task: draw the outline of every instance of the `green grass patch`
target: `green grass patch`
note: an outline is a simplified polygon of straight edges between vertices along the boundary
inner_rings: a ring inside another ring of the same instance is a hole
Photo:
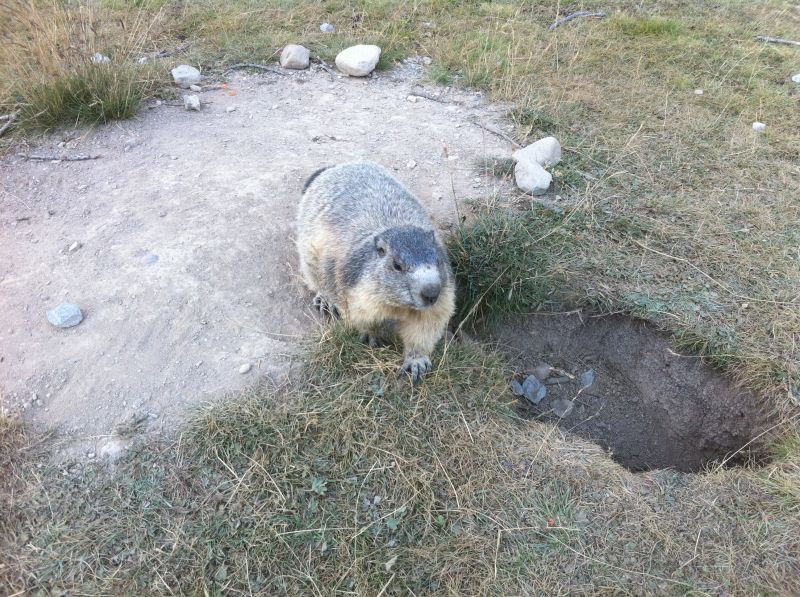
[[[627,36],[633,37],[644,36],[663,36],[676,37],[682,33],[683,27],[677,20],[660,17],[632,17],[622,14],[615,14],[611,19],[611,24]]]

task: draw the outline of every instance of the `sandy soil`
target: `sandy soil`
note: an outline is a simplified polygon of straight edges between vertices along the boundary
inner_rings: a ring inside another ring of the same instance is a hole
[[[0,309],[0,388],[5,409],[20,412],[37,427],[57,427],[89,453],[103,446],[117,425],[147,414],[149,429],[173,428],[192,406],[253,382],[256,375],[281,379],[289,371],[300,342],[318,323],[309,306],[310,297],[297,278],[293,239],[295,207],[305,178],[317,168],[348,160],[371,159],[388,167],[420,197],[443,229],[453,225],[467,200],[492,193],[498,182],[484,177],[474,163],[482,156],[510,156],[509,144],[470,122],[473,117],[502,129],[503,107],[488,105],[478,94],[447,92],[448,103],[407,98],[422,71],[413,63],[368,79],[334,78],[322,71],[233,77],[228,88],[204,92],[202,112],[187,112],[180,106],[162,105],[146,109],[134,120],[52,135],[34,146],[17,148],[0,161]],[[75,302],[86,317],[75,329],[57,329],[47,322],[45,311],[62,302]],[[27,161],[18,152],[51,155],[100,154],[91,161]],[[238,372],[245,363],[253,364],[248,374]]]

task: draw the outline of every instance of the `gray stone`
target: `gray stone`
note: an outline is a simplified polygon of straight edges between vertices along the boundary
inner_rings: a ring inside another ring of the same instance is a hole
[[[107,458],[109,461],[114,462],[124,455],[129,446],[129,441],[119,438],[114,438],[105,443],[100,449],[99,452],[101,458]]]
[[[759,122],[753,122],[752,127],[754,131],[761,133],[761,132],[765,132],[767,128],[767,125],[763,123]]]
[[[589,387],[594,384],[595,378],[595,373],[593,369],[589,369],[581,375],[581,386],[583,390]]]
[[[226,113],[231,113],[237,110],[237,106],[228,106],[226,109]]]
[[[528,375],[521,385],[516,379],[512,380],[512,390],[516,395],[525,397],[530,402],[533,404],[538,404],[547,395],[547,388],[533,375]]]
[[[75,241],[69,246],[68,251],[70,252],[74,252],[81,248],[83,246],[82,245],[79,241]]]
[[[78,325],[83,319],[82,313],[78,306],[70,303],[63,303],[50,310],[47,311],[47,320],[53,325],[60,328],[68,328]]]
[[[381,48],[375,45],[366,45],[360,44],[348,48],[340,52],[337,56],[335,62],[338,69],[342,72],[348,75],[358,77],[368,76],[376,67],[380,58],[381,52]]]
[[[561,159],[561,148],[560,144],[556,138],[550,136],[539,140],[528,146],[513,153],[512,158],[517,161],[530,161],[544,167],[556,165]]]
[[[800,72],[798,73],[793,75],[791,78],[792,81],[798,84],[800,84]]]
[[[111,62],[111,59],[107,56],[101,53],[95,53],[92,58],[92,62],[96,64],[107,64]]]
[[[185,109],[191,111],[198,111],[201,109],[201,105],[199,96],[195,95],[184,95],[183,97],[184,105]]]
[[[239,373],[242,374],[246,374],[250,371],[252,367],[252,363],[246,363],[242,365],[241,365],[239,369]]]
[[[320,25],[320,31],[326,33],[332,33],[336,31],[335,26],[329,23],[324,23]]]
[[[540,195],[545,193],[549,188],[552,181],[552,176],[542,166],[535,162],[527,160],[517,161],[514,171],[516,184],[522,190],[533,195]]]
[[[280,58],[280,64],[283,68],[300,70],[308,68],[310,64],[310,51],[302,45],[290,44],[283,48]]]
[[[151,265],[156,263],[159,259],[158,255],[150,253],[148,253],[141,258],[141,263],[144,265]]]
[[[549,377],[551,370],[551,366],[545,363],[544,363],[537,366],[534,370],[534,374],[540,381],[544,381]]]
[[[202,87],[199,85],[193,84],[189,86],[189,89],[194,92],[200,92],[202,91]]]
[[[201,79],[201,75],[199,70],[189,65],[179,65],[171,71],[175,84],[183,88],[189,88],[191,85],[199,83]]]
[[[563,399],[559,399],[551,402],[551,407],[553,411],[558,417],[563,418],[567,417],[574,409],[574,402],[570,400]]]

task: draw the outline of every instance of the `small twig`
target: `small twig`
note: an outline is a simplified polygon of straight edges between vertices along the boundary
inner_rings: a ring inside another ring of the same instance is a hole
[[[791,40],[783,38],[774,37],[768,36],[755,36],[755,39],[765,42],[770,43],[789,45],[800,46],[800,41]]]
[[[570,14],[558,20],[549,27],[551,31],[562,25],[567,23],[575,18],[586,17],[604,18],[608,14],[602,12],[579,11]]]
[[[230,66],[225,70],[232,70],[242,68],[252,68],[264,71],[270,72],[284,76],[288,76],[288,73],[282,72],[271,66],[254,63],[238,63]]]
[[[189,41],[185,43],[181,44],[170,50],[162,50],[156,53],[154,57],[161,58],[168,57],[181,52],[185,51],[190,45]]]
[[[409,94],[410,96],[419,97],[433,101],[441,103],[452,104],[461,104],[464,103],[457,100],[449,100],[443,97],[432,94],[422,90],[416,90],[412,89]]]
[[[318,58],[317,61],[320,67],[330,75],[334,77],[338,76],[338,73],[328,65],[327,64],[322,58]]]
[[[58,156],[38,155],[19,153],[17,155],[27,160],[48,161],[81,161],[98,159],[103,156],[97,155],[89,155],[81,154],[73,156]]]
[[[499,131],[493,129],[483,124],[476,119],[470,119],[470,122],[489,132],[502,138],[513,145],[513,146],[521,149],[522,145],[512,139],[503,133]]]
[[[2,137],[5,133],[15,122],[20,112],[16,111],[0,117],[0,121],[7,121],[0,129],[0,137]]]

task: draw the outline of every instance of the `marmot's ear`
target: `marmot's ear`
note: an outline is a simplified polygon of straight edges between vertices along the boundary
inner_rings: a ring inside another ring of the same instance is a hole
[[[389,247],[385,240],[379,236],[375,236],[375,247],[377,252],[380,257],[382,257],[388,253]]]

